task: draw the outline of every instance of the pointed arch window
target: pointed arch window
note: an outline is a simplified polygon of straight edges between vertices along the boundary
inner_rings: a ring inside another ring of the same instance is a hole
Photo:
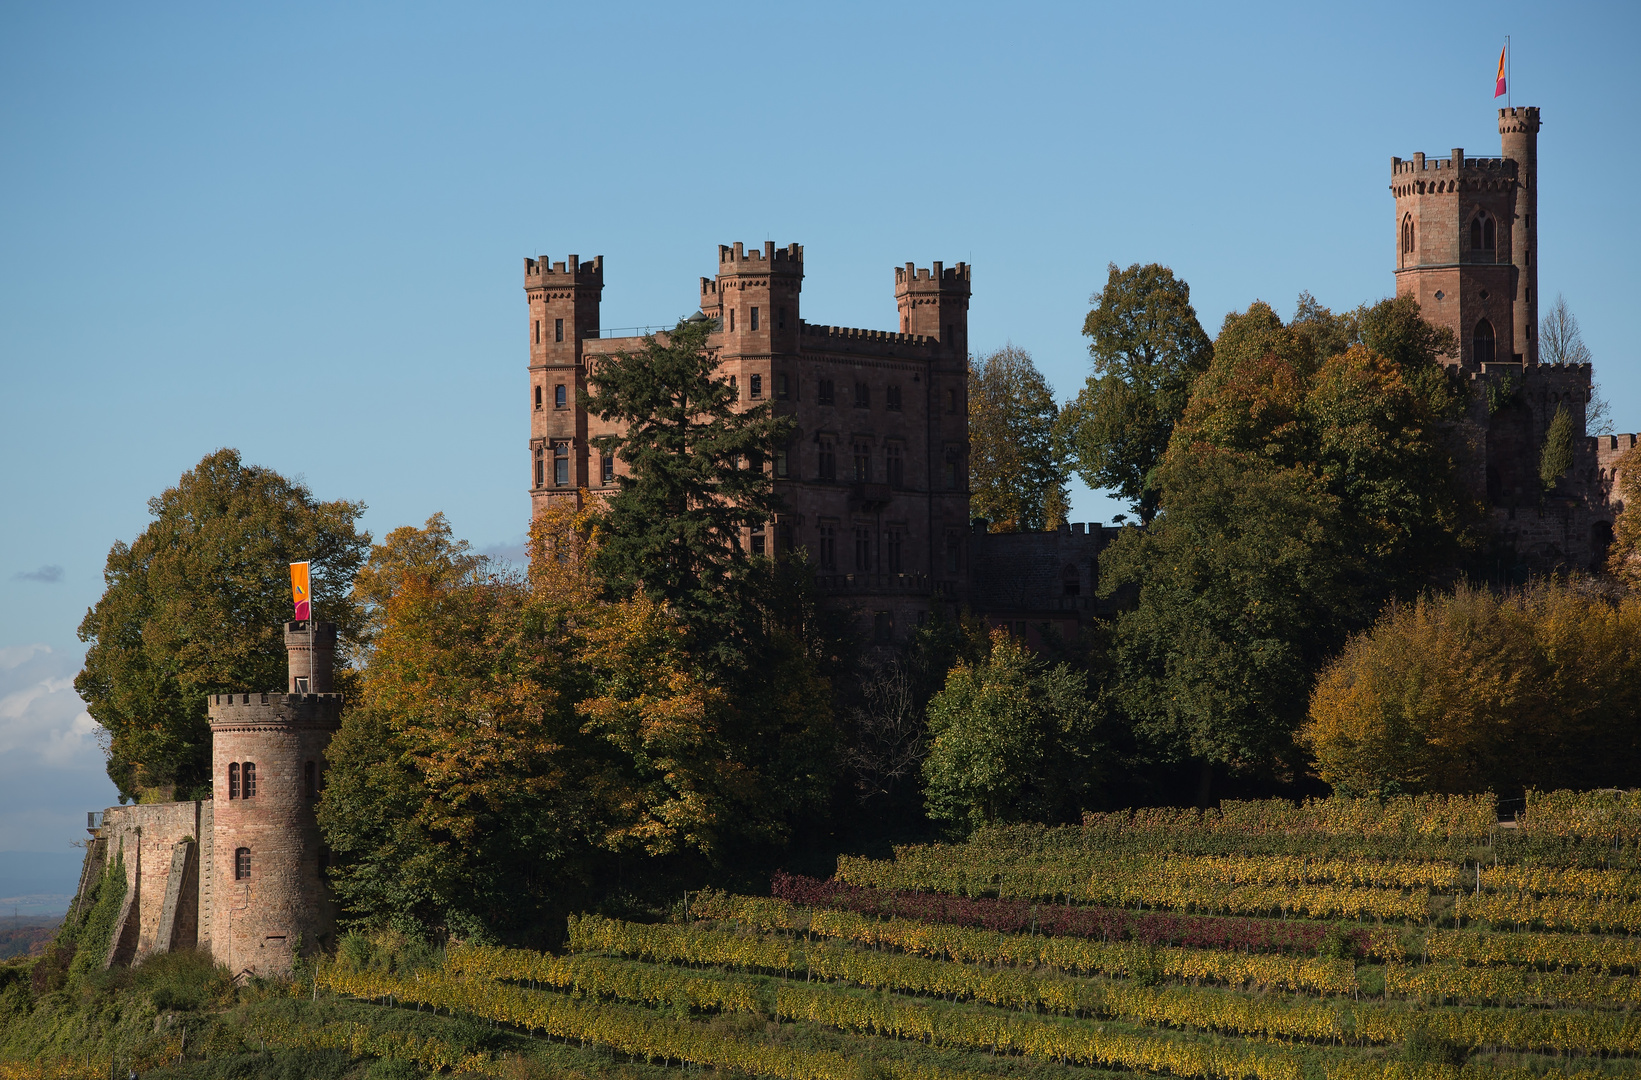
[[[1401,247],[1404,255],[1412,254],[1415,249],[1415,227],[1410,214],[1404,216],[1401,231]]]
[[[1496,225],[1494,219],[1486,213],[1479,213],[1472,221],[1470,227],[1470,245],[1473,250],[1480,251],[1495,251],[1497,246]]]
[[[1488,320],[1482,319],[1476,325],[1473,332],[1473,339],[1472,360],[1477,364],[1492,363],[1495,358],[1495,334],[1494,329]]]

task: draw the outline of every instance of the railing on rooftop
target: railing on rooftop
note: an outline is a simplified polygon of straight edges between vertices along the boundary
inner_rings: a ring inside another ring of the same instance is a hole
[[[664,325],[642,326],[618,328],[602,328],[593,332],[586,333],[583,337],[592,339],[605,338],[638,337],[660,332],[664,332],[672,330],[675,324]]]

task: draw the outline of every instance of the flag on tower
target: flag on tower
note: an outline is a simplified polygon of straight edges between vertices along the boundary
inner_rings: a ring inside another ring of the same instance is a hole
[[[295,613],[294,618],[299,621],[311,619],[310,563],[305,561],[290,564],[292,591]]]
[[[1507,88],[1506,76],[1507,70],[1506,65],[1508,44],[1501,51],[1498,63],[1496,78],[1495,98],[1506,94]]]

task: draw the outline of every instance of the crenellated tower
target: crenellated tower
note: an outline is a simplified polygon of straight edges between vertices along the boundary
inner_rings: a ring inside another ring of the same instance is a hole
[[[777,379],[796,377],[790,362],[798,352],[801,286],[804,274],[802,245],[794,243],[778,249],[772,241],[764,244],[763,250],[747,250],[742,242],[718,246],[718,272],[713,279],[701,278],[701,312],[718,323],[714,343],[719,348],[720,372],[734,380],[743,401],[755,402],[775,399]]]
[[[565,262],[552,263],[545,257],[525,260],[525,287],[529,311],[531,430],[529,447],[532,500],[538,512],[559,490],[573,492],[587,485],[588,451],[585,410],[577,406],[586,389],[584,341],[598,338],[603,280],[602,255],[583,263],[572,253]]]
[[[336,626],[299,621],[285,624],[288,665],[286,692],[218,694],[207,699],[213,746],[211,833],[211,953],[234,974],[272,975],[289,972],[293,960],[333,943],[336,913],[325,876],[327,858],[315,815],[324,780],[327,748],[340,722],[342,695],[332,692]]]
[[[967,359],[967,319],[971,288],[970,266],[961,262],[951,269],[944,269],[942,262],[933,262],[932,269],[918,270],[912,262],[895,269],[895,294],[902,332],[937,339],[945,355]]]
[[[1541,124],[1537,106],[1499,109],[1499,127],[1503,157],[1516,164],[1515,240],[1511,253],[1517,286],[1514,295],[1515,352],[1521,354],[1528,365],[1539,363],[1537,261],[1537,188],[1536,165],[1537,137]]]

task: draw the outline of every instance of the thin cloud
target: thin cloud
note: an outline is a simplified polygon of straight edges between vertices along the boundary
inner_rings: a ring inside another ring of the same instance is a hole
[[[13,575],[14,580],[33,581],[44,583],[57,583],[63,580],[64,568],[58,565],[42,565],[38,569],[30,571],[19,571]]]

